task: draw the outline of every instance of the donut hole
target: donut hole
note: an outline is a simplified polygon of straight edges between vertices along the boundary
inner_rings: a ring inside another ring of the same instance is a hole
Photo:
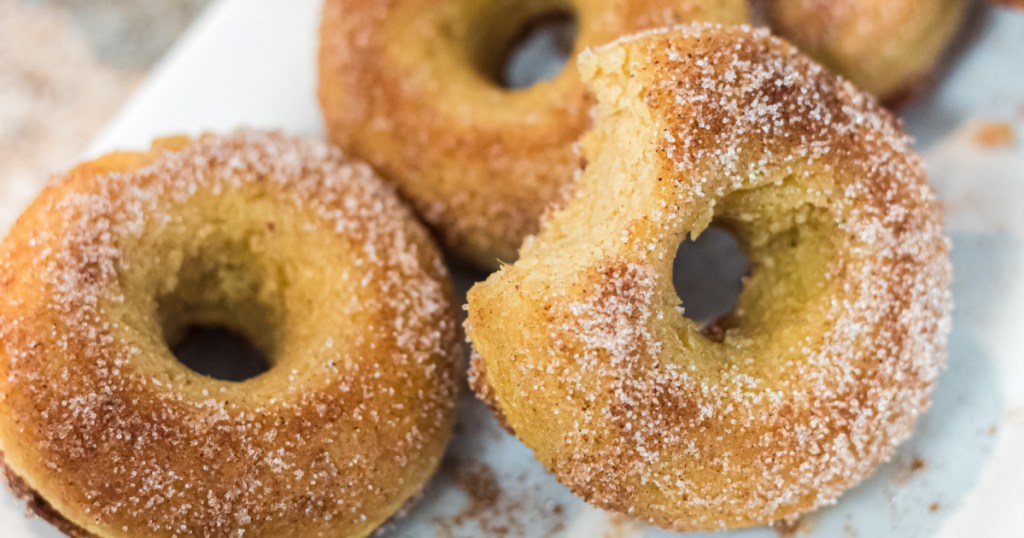
[[[577,18],[573,12],[563,9],[556,9],[532,16],[517,27],[516,31],[504,46],[499,48],[496,57],[485,58],[481,66],[485,74],[501,87],[512,90],[528,88],[538,83],[555,78],[562,72],[574,49],[577,33]]]
[[[253,378],[269,370],[270,366],[266,356],[244,335],[226,326],[213,326],[193,325],[186,328],[184,335],[171,349],[178,361],[197,373],[220,380],[229,381],[242,381]]]
[[[724,227],[713,225],[701,233],[697,239],[687,239],[678,247],[673,266],[673,283],[684,308],[684,315],[706,331],[710,330],[715,321],[733,312],[736,307],[743,289],[744,279],[750,274],[751,264],[738,239]]]
[[[158,315],[167,347],[179,362],[193,371],[208,377],[224,381],[243,381],[259,376],[274,367],[283,300],[273,279],[263,274],[248,247],[228,241],[213,241],[182,263],[169,292],[157,298]]]

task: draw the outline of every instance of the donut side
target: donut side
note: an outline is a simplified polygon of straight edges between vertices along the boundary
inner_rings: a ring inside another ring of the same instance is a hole
[[[71,522],[56,510],[41,496],[7,466],[3,464],[3,472],[4,482],[13,495],[18,499],[26,503],[26,513],[39,518],[48,523],[65,535],[71,538],[96,538],[96,535],[90,533],[81,527]]]

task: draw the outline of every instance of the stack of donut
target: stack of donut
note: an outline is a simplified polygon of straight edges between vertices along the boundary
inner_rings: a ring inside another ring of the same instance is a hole
[[[536,231],[540,216],[570,182],[582,159],[575,148],[578,139],[589,127],[593,98],[580,79],[573,59],[555,78],[524,89],[505,89],[494,81],[493,68],[524,25],[547,14],[571,12],[578,23],[574,54],[630,32],[691,21],[738,23],[748,20],[747,0],[574,0],[566,2],[546,0],[477,2],[454,0],[437,3],[418,0],[327,0],[320,36],[320,98],[330,139],[355,156],[366,160],[397,186],[448,249],[462,259],[487,270],[513,260],[523,239]],[[969,0],[753,0],[775,30],[821,62],[889,104],[904,100],[924,83],[964,19]]]
[[[590,503],[675,530],[731,529],[790,519],[829,503],[870,474],[912,431],[944,361],[951,305],[949,252],[936,199],[898,121],[878,103],[904,95],[932,68],[964,16],[966,0],[855,1],[764,0],[771,26],[795,44],[744,25],[748,6],[740,0],[417,1],[326,0],[321,31],[320,95],[331,141],[341,147],[259,131],[158,140],[148,151],[116,153],[80,165],[47,187],[0,244],[0,447],[9,484],[36,512],[73,537],[366,536],[399,511],[430,479],[451,437],[463,355],[449,273],[428,229],[451,254],[482,268],[501,267],[469,292],[465,330],[475,350],[468,375],[471,388],[559,480]],[[731,231],[746,251],[752,268],[735,309],[704,329],[685,316],[671,278],[676,248],[714,223]],[[554,78],[521,90],[502,87],[492,73],[525,24],[552,13],[573,14],[578,34],[570,65]],[[267,371],[244,381],[218,380],[185,367],[172,352],[187,327],[221,325],[248,338],[270,363]]]
[[[540,215],[571,179],[580,160],[573,147],[589,125],[593,98],[585,89],[571,60],[558,76],[525,89],[510,90],[496,83],[491,73],[524,25],[547,14],[571,11],[577,22],[575,53],[637,30],[694,21],[741,23],[747,20],[746,0],[502,0],[481,2],[471,0],[425,1],[327,0],[320,36],[320,98],[330,139],[353,155],[369,162],[399,187],[446,247],[468,262],[488,269],[512,260],[524,237],[535,232]]]

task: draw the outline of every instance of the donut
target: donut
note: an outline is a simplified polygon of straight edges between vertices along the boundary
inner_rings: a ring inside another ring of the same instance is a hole
[[[778,33],[798,46],[809,55],[846,77],[861,88],[874,94],[887,103],[896,104],[911,96],[934,68],[961,26],[969,5],[969,0],[762,0],[770,26]]]
[[[580,160],[573,146],[589,124],[593,99],[581,84],[573,59],[556,77],[524,89],[507,89],[494,80],[505,54],[532,23],[547,17],[575,15],[578,30],[572,58],[585,47],[600,44],[631,31],[693,20],[746,22],[747,0],[500,0],[496,1],[450,0],[440,2],[416,0],[327,0],[324,5],[319,45],[319,98],[330,140],[352,154],[369,162],[394,183],[451,252],[477,267],[496,268],[499,261],[512,261],[523,238],[536,230],[540,214],[573,177]]]
[[[19,219],[0,247],[0,446],[12,489],[29,499],[29,507],[73,536],[111,537],[366,536],[418,492],[437,466],[452,432],[461,346],[448,272],[428,233],[369,166],[319,142],[256,131],[241,131],[228,135],[158,140],[149,151],[115,153],[80,165],[52,183]],[[268,358],[269,370],[245,381],[224,381],[197,373],[176,360],[170,349],[189,325],[220,325],[243,334]]]
[[[524,242],[519,258],[469,290],[466,329],[476,354],[470,379],[479,394],[558,479],[590,503],[678,531],[737,528],[792,518],[832,501],[890,457],[928,405],[931,387],[943,364],[950,321],[950,263],[938,203],[899,123],[872,98],[765,31],[744,26],[690,25],[634,35],[583,53],[578,61],[582,76],[599,100],[595,126],[581,141],[587,165],[568,200],[546,218],[538,235]],[[731,231],[747,252],[752,267],[735,309],[705,331],[685,316],[673,286],[672,262],[683,238],[699,234],[713,222]]]

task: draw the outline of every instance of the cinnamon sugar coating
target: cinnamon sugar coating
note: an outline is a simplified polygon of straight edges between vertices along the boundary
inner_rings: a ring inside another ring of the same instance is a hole
[[[19,220],[0,247],[0,447],[18,490],[46,509],[46,517],[85,537],[366,536],[419,490],[437,466],[452,430],[461,351],[449,277],[441,257],[426,232],[370,167],[318,142],[251,130],[228,135],[160,141],[146,153],[117,153],[83,164],[52,183]],[[249,337],[271,362],[268,372],[241,382],[220,381],[191,371],[175,359],[168,346],[191,324],[228,326]]]
[[[962,25],[970,5],[969,0],[763,0],[771,27],[780,35],[791,41],[808,54],[850,80],[863,89],[890,103],[898,102],[910,96],[934,69]]]
[[[787,43],[748,27],[689,25],[634,35],[584,53],[579,60],[582,77],[598,97],[598,117],[581,144],[588,164],[565,203],[550,214],[536,237],[527,240],[516,263],[506,266],[470,291],[467,333],[479,354],[475,387],[560,481],[591,503],[679,531],[737,528],[791,518],[832,502],[889,458],[927,407],[931,388],[944,362],[951,301],[949,244],[943,233],[939,205],[899,123],[871,97],[808,59]],[[685,314],[672,284],[673,258],[684,237],[700,233],[713,221],[732,230],[748,253],[752,268],[734,312],[718,321],[721,339],[709,340]]]
[[[743,0],[452,0],[434,3],[421,0],[326,0],[320,34],[319,96],[330,139],[353,155],[371,163],[412,202],[420,216],[437,232],[444,246],[479,267],[491,268],[514,259],[523,237],[536,231],[540,214],[572,178],[580,160],[574,144],[589,125],[593,99],[581,82],[573,59],[583,49],[638,30],[691,21],[747,22],[747,3]],[[522,89],[506,89],[493,79],[510,47],[531,21],[557,12],[571,12],[577,20],[577,38],[568,63],[556,78]]]

